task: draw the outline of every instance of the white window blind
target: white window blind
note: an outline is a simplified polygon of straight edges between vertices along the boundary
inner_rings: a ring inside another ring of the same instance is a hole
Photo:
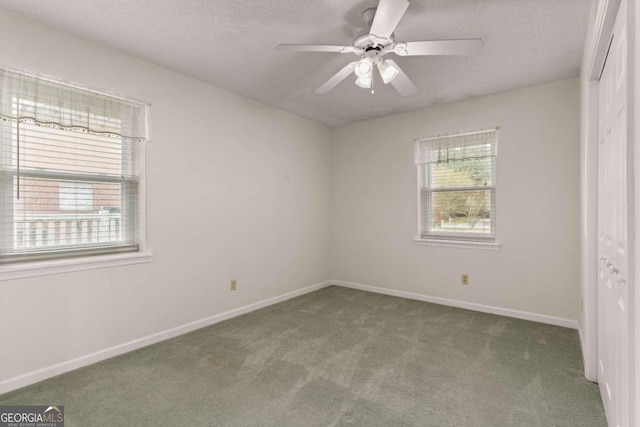
[[[94,209],[93,198],[93,184],[89,183],[69,182],[60,182],[59,187],[59,204],[60,210],[65,210],[69,211],[82,210],[91,211]]]
[[[495,168],[497,149],[497,128],[488,130],[448,135],[422,139],[416,142],[416,164],[418,168],[420,217],[419,222],[421,239],[445,239],[491,241],[495,240],[496,219],[495,200],[496,177]]]
[[[0,69],[0,198],[2,218],[0,225],[0,263],[118,251],[133,251],[138,249],[138,161],[139,145],[147,139],[147,106],[49,80]]]

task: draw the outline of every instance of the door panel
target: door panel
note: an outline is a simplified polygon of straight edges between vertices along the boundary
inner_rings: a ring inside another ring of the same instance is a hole
[[[609,53],[599,85],[598,213],[598,379],[609,426],[628,427],[629,395],[628,327],[629,317],[627,304],[628,291],[627,287],[628,261],[628,229],[627,140],[627,57],[626,20],[626,0],[620,6]]]

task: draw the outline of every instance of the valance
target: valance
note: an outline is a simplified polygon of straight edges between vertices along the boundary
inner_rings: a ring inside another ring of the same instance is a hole
[[[496,144],[495,144],[497,128],[492,129],[459,134],[445,135],[420,139],[416,140],[416,147],[415,160],[416,164],[437,163],[446,163],[450,161],[454,161],[468,159],[490,157],[496,155]]]
[[[129,138],[142,141],[149,138],[147,122],[148,106],[138,103],[56,82],[26,74],[0,69],[0,119],[17,122],[29,122],[44,126],[109,136]]]

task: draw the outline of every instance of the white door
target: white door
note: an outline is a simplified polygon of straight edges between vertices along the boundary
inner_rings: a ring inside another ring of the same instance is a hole
[[[626,1],[622,1],[615,24],[612,42],[599,85],[599,116],[598,243],[598,380],[609,426],[629,427],[629,345],[628,274],[628,227],[627,126],[627,50]]]

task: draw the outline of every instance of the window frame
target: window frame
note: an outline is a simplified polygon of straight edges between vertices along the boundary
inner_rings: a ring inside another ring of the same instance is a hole
[[[75,85],[46,78],[41,78],[42,80],[137,105],[144,109],[146,120],[146,139],[130,142],[137,145],[137,155],[135,160],[138,174],[132,177],[125,174],[119,179],[97,174],[79,174],[41,170],[20,170],[20,178],[33,178],[75,181],[81,176],[91,182],[102,182],[119,183],[124,186],[137,182],[136,210],[126,209],[123,205],[121,211],[125,215],[137,215],[137,236],[135,249],[118,248],[118,245],[92,248],[71,248],[49,252],[43,252],[30,257],[10,256],[4,263],[0,264],[0,281],[29,277],[109,267],[152,262],[152,253],[147,246],[146,183],[146,156],[147,144],[150,138],[150,104]],[[4,176],[1,181],[3,186],[13,187],[13,180],[17,175],[17,171],[12,169],[0,171]],[[13,224],[13,213],[4,217],[2,222]],[[13,190],[5,187],[4,196],[10,198]],[[0,150],[1,157],[5,150]],[[121,203],[126,203],[126,197]]]
[[[0,264],[0,281],[9,280],[88,270],[146,263],[152,262],[153,254],[147,243],[146,189],[146,154],[147,144],[141,142],[138,153],[138,250],[125,252],[112,251],[108,253],[98,251],[91,253],[85,250],[74,254],[70,252],[70,256],[43,260],[35,260],[23,261]]]
[[[430,184],[426,187],[422,185],[430,180],[429,171],[429,163],[416,163],[417,199],[417,234],[414,239],[414,243],[425,246],[450,247],[472,249],[499,250],[500,246],[497,236],[497,146],[498,140],[497,135],[499,127],[471,132],[459,132],[427,138],[417,138],[415,142],[416,154],[425,141],[496,131],[496,135],[492,143],[496,154],[491,157],[491,166],[492,186],[447,187],[431,188]],[[479,233],[461,232],[439,232],[429,230],[431,219],[431,210],[432,198],[435,193],[473,191],[486,191],[490,191],[492,210],[491,227],[492,233],[488,235]],[[423,223],[427,217],[428,224]],[[427,209],[426,216],[423,209]]]

